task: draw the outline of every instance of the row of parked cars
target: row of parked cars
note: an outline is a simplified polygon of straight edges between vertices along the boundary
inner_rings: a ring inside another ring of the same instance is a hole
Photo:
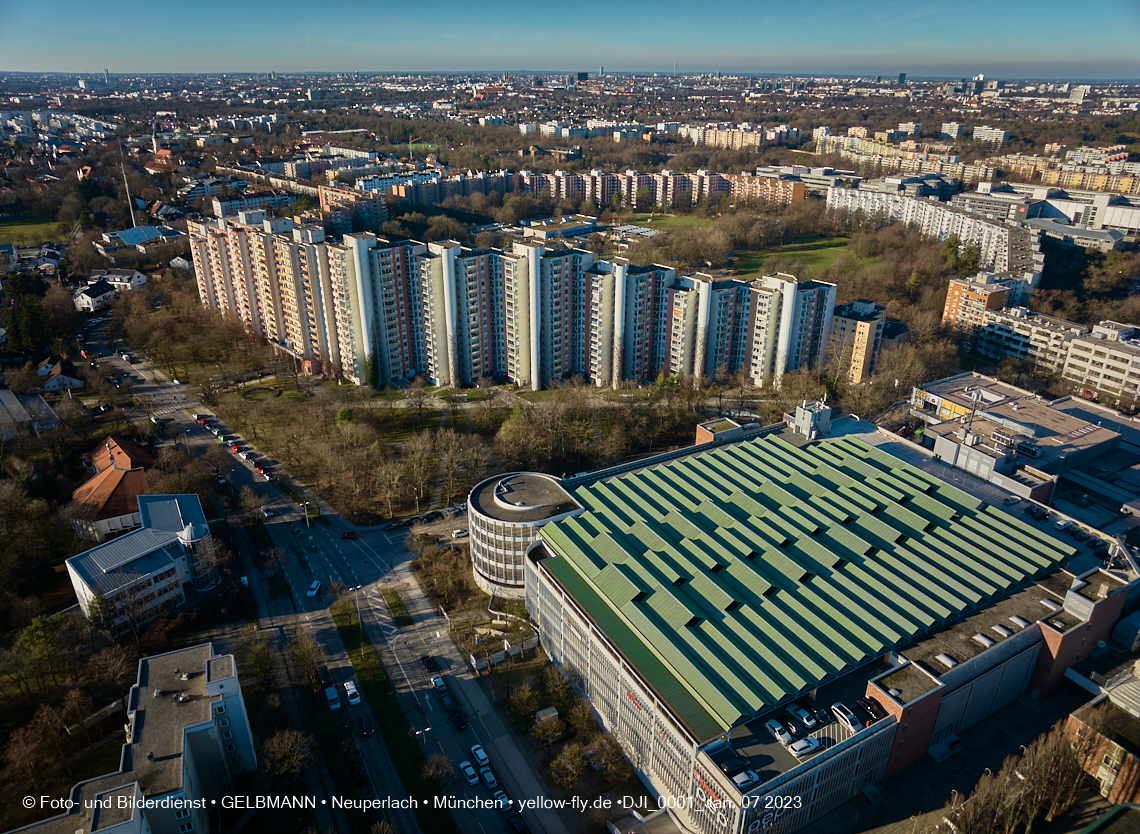
[[[1087,547],[1095,553],[1099,551],[1108,551],[1109,543],[1098,537],[1091,534],[1070,519],[1060,519],[1053,524],[1055,529],[1069,535],[1076,541],[1085,542]],[[1024,508],[1024,512],[1032,518],[1039,521],[1047,521],[1052,517],[1051,513],[1045,508],[1035,504],[1030,504]]]
[[[237,435],[228,431],[220,423],[216,423],[209,415],[195,413],[191,416],[209,432],[215,436],[232,452],[252,465],[260,476],[267,481],[272,479],[270,472],[270,462],[260,457],[253,449],[243,445],[242,439]]]
[[[493,791],[493,802],[499,811],[509,814],[513,809],[513,801],[500,786],[490,764],[489,756],[480,744],[475,744],[469,749],[475,764],[468,760],[462,761],[459,765],[459,770],[468,783],[473,786],[482,784],[489,790]],[[439,696],[444,709],[459,731],[468,726],[467,720],[453,699],[446,680],[439,672],[438,664],[433,655],[425,655],[421,657],[421,665],[431,676],[430,681],[434,690]],[[529,830],[520,814],[514,813],[504,822],[508,831],[524,833]]]

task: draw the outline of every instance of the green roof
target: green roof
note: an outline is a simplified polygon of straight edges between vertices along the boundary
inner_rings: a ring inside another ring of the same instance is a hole
[[[1002,597],[1074,556],[1074,548],[853,437],[799,447],[771,435],[685,457],[576,489],[574,497],[586,507],[585,514],[544,526],[542,536],[551,555],[540,566],[563,586],[670,710],[700,739],[709,738],[832,677],[840,675],[980,606]]]

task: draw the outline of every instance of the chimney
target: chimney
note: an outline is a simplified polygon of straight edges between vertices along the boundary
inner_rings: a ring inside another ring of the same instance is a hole
[[[1109,593],[1109,584],[1106,582],[1102,582],[1099,587],[1097,593],[1097,599],[1103,599],[1107,597]]]

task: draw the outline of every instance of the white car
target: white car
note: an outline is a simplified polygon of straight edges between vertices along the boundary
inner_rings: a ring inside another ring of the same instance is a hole
[[[732,777],[732,780],[737,789],[744,791],[754,784],[759,781],[755,772],[751,770],[746,770]]]
[[[1067,529],[1075,523],[1072,521],[1067,519],[1063,519],[1055,522],[1055,528],[1062,531]]]
[[[351,705],[357,705],[361,702],[361,697],[355,683],[352,680],[344,682],[344,686],[348,703]]]
[[[816,719],[806,710],[798,705],[794,704],[787,709],[788,715],[797,721],[809,731],[815,729],[817,725]]]
[[[1007,506],[1011,506],[1016,504],[1020,502],[1020,497],[1016,496],[1010,496],[1003,500],[1003,505]]]
[[[500,811],[506,812],[509,811],[512,804],[512,801],[505,792],[501,790],[497,790],[493,796],[493,800]]]
[[[307,592],[307,597],[312,598],[317,597],[321,590],[322,584],[319,580],[315,580],[310,586]]]
[[[469,761],[460,762],[460,769],[470,785],[477,785],[479,782],[479,775],[475,769]]]
[[[775,719],[771,719],[765,723],[765,728],[773,737],[777,741],[781,744],[786,746],[792,743],[793,737],[783,725]]]
[[[807,736],[795,742],[788,748],[791,753],[799,759],[817,750],[821,745],[817,739],[811,736]]]
[[[442,675],[433,675],[430,680],[436,692],[443,693],[447,691],[448,687]]]
[[[452,530],[452,534],[454,538],[464,538],[469,535],[469,531],[466,527]]]
[[[858,720],[854,714],[847,706],[842,703],[834,703],[831,708],[833,714],[838,722],[848,729],[851,733],[857,733],[861,730]]]
[[[480,767],[488,766],[489,762],[489,758],[483,747],[477,744],[471,747],[470,751],[475,760]]]

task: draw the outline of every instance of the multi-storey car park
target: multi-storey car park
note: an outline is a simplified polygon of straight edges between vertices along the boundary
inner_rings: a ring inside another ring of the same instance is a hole
[[[1026,692],[1047,696],[1062,679],[1065,669],[1109,636],[1133,583],[1096,565],[1081,571],[1074,546],[915,467],[856,436],[820,441],[771,429],[752,432],[747,439],[664,456],[633,467],[563,481],[569,497],[585,509],[544,525],[525,559],[525,600],[547,654],[592,705],[604,727],[617,738],[639,775],[685,829],[708,834],[797,831],[872,784],[923,756],[932,746],[953,744],[956,736]],[[799,759],[764,728],[794,703],[825,710],[836,701],[853,708],[853,728],[832,721],[798,729],[819,745]],[[860,708],[856,697],[879,705]]]

